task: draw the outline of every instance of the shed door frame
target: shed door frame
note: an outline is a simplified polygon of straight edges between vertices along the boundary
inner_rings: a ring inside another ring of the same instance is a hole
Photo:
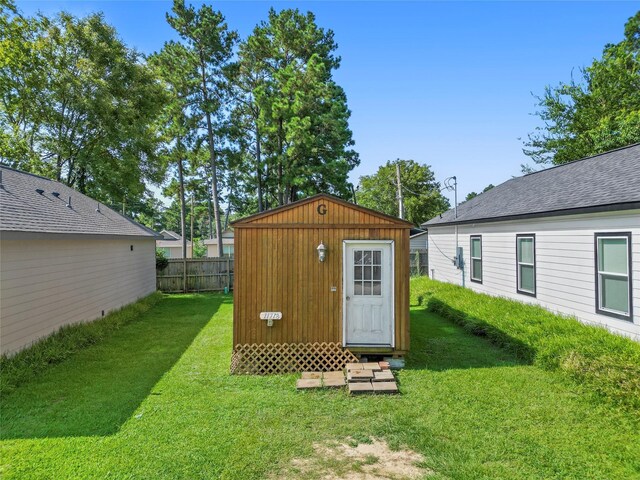
[[[343,240],[343,252],[342,256],[343,270],[342,287],[343,335],[342,343],[343,347],[347,347],[347,291],[346,281],[348,277],[348,272],[347,249],[350,244],[382,245],[386,245],[390,246],[390,257],[391,270],[390,275],[391,289],[391,295],[390,299],[391,307],[391,348],[395,348],[395,290],[396,286],[395,282],[396,278],[395,265],[395,244],[394,240],[360,240],[355,239],[351,240]],[[376,347],[372,345],[366,345],[369,347]]]

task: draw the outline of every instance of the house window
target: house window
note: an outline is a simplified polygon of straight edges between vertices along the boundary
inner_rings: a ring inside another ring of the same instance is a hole
[[[522,234],[516,236],[517,262],[517,292],[522,294],[536,296],[536,276],[535,253],[535,234]]]
[[[224,245],[223,243],[223,255],[226,256],[232,257],[234,254],[234,245],[228,245],[230,244]]]
[[[477,236],[470,236],[471,242],[470,248],[471,256],[471,267],[470,278],[472,282],[482,283],[482,239],[479,235]]]
[[[631,233],[597,233],[595,237],[596,291],[596,312],[602,314],[626,320],[632,320],[631,287]]]
[[[382,250],[354,250],[354,295],[372,295],[379,296],[382,294],[381,289],[381,273],[382,265],[381,260]]]

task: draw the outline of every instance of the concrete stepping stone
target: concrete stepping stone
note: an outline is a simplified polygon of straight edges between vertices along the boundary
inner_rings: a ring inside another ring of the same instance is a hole
[[[369,370],[354,370],[352,371],[348,371],[347,376],[347,380],[350,382],[369,382],[374,376],[373,371]]]
[[[341,378],[324,378],[323,381],[323,386],[329,388],[338,388],[343,387],[347,384],[343,375]]]
[[[355,382],[348,384],[348,389],[350,394],[361,394],[370,393],[374,392],[372,382]]]
[[[382,370],[378,362],[368,362],[361,365],[363,365],[363,369],[375,371],[379,371]]]
[[[373,391],[376,393],[398,393],[398,388],[396,382],[392,381],[393,382],[373,382],[372,385]]]
[[[301,379],[318,379],[322,378],[322,372],[303,372],[301,376]]]
[[[364,368],[362,363],[347,363],[346,365],[346,369],[347,371],[356,370],[361,370]]]
[[[327,380],[328,379],[340,379],[344,380],[345,376],[344,372],[340,371],[333,371],[331,372],[324,372],[323,375],[323,379]]]
[[[319,388],[321,388],[322,384],[322,380],[320,378],[316,379],[302,379],[302,378],[297,380],[296,384],[296,388],[299,390]]]
[[[380,371],[374,372],[374,376],[373,381],[376,382],[384,382],[395,381],[395,378],[393,374],[390,370],[384,370]]]

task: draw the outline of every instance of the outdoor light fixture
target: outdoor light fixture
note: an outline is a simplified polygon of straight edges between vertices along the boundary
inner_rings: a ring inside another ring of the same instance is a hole
[[[321,240],[320,246],[319,244],[317,248],[317,249],[319,261],[322,262],[324,262],[326,255],[326,251],[327,249]]]

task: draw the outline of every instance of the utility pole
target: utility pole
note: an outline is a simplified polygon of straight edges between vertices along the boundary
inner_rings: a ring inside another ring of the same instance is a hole
[[[191,199],[191,226],[190,230],[191,236],[191,246],[192,248],[191,253],[191,257],[193,260],[194,256],[194,196],[192,192]]]
[[[458,208],[457,195],[457,180],[456,176],[453,176],[454,186],[454,193],[455,213],[455,219],[459,218],[458,217],[458,213],[457,206]]]
[[[396,170],[398,197],[399,218],[404,220],[404,206],[402,189],[400,171],[400,162],[397,158],[396,165]]]
[[[452,176],[445,179],[443,183],[446,190],[450,191],[454,190],[454,218],[457,219],[458,217],[458,211],[457,206],[458,208],[457,195],[457,180],[456,176]]]

